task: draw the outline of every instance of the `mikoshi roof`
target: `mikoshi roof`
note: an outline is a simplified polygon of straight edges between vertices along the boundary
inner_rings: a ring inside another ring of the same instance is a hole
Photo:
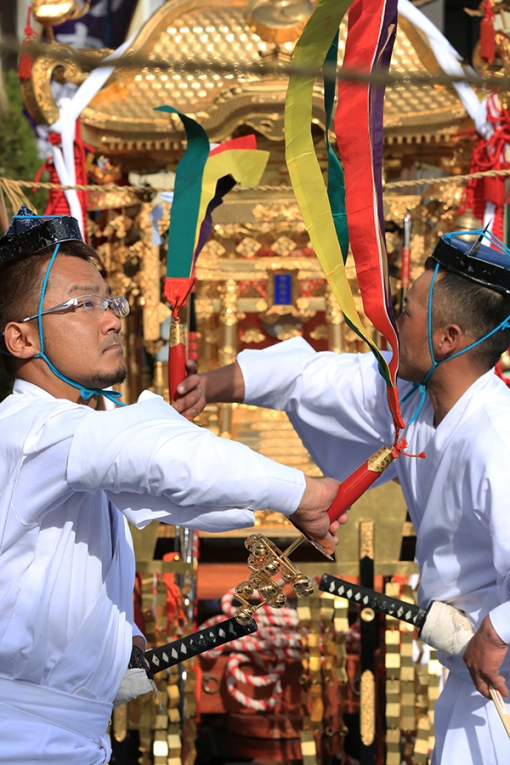
[[[241,0],[168,0],[143,27],[129,51],[144,61],[165,60],[167,67],[118,68],[80,116],[89,142],[105,151],[146,151],[178,149],[184,136],[179,121],[153,109],[167,103],[199,121],[213,142],[224,140],[241,124],[248,125],[272,140],[283,140],[283,112],[288,79],[284,73],[278,73],[278,61],[289,63],[296,40],[279,43],[268,42],[260,25],[254,30],[247,13],[247,4]],[[387,88],[384,117],[385,140],[389,142],[447,140],[458,130],[466,114],[453,88],[437,85],[424,87],[397,83]],[[67,81],[79,83],[87,76],[74,62],[51,56],[51,49],[34,60],[31,81],[22,84],[25,103],[38,124],[53,124],[58,118],[58,110],[51,89],[51,74],[57,66],[64,66]],[[406,19],[400,18],[390,73],[438,74],[442,71],[423,34]],[[315,86],[314,121],[324,128],[323,87],[318,79]],[[262,60],[277,62],[270,75],[244,71],[246,67],[259,65]],[[343,58],[347,27],[343,23],[340,36],[339,59]],[[232,65],[231,73],[214,69],[219,62]],[[108,51],[88,51],[86,56],[102,58]],[[55,43],[55,52],[73,52],[61,43]],[[197,66],[195,71],[186,71],[185,65]]]

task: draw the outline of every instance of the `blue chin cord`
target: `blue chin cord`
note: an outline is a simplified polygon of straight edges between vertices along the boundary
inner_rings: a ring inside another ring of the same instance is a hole
[[[495,328],[483,337],[453,355],[438,362],[435,360],[432,342],[432,315],[433,293],[436,277],[441,264],[437,263],[435,267],[430,286],[429,295],[427,324],[428,330],[428,338],[429,350],[432,361],[432,365],[428,372],[420,383],[414,383],[410,391],[402,398],[400,403],[403,404],[417,389],[420,393],[420,400],[417,408],[407,424],[410,425],[417,419],[424,405],[427,391],[427,385],[433,373],[438,366],[459,356],[471,350],[486,340],[499,331],[506,329],[510,329],[510,315]],[[478,232],[469,232],[472,233],[480,233]]]
[[[60,245],[58,242],[48,264],[42,286],[37,317],[40,346],[41,350],[32,358],[42,358],[54,374],[63,381],[75,388],[79,390],[81,398],[86,401],[90,400],[93,397],[100,395],[121,406],[126,406],[125,403],[119,400],[122,394],[120,392],[88,387],[82,385],[69,378],[56,369],[45,353],[42,323],[42,317],[43,305],[48,283],[50,272],[57,255]]]

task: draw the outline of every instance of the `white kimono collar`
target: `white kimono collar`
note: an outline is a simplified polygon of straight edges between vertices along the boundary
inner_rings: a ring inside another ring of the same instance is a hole
[[[13,393],[18,394],[28,394],[39,398],[51,400],[57,400],[54,396],[47,391],[36,385],[27,381],[16,378],[13,387]]]

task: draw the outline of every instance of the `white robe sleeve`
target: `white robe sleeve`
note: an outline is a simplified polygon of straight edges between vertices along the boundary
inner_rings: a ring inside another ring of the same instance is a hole
[[[101,488],[132,523],[140,528],[155,519],[175,524],[216,531],[253,524],[253,509],[270,509],[289,515],[297,509],[304,491],[305,481],[301,472],[272,461],[238,443],[223,439],[191,423],[179,414],[160,397],[146,392],[141,396],[138,404],[113,411],[92,412],[81,419],[73,434],[67,465],[67,481],[74,491],[95,492]]]
[[[500,604],[491,610],[489,614],[492,625],[503,642],[510,644],[510,532],[509,513],[510,491],[510,474],[508,468],[508,460],[510,456],[510,423],[498,421],[496,428],[488,426],[484,433],[485,437],[481,446],[490,458],[484,460],[481,454],[478,463],[487,465],[480,491],[484,495],[485,505],[491,540],[494,565],[496,573],[496,592]],[[475,462],[477,457],[475,452]]]
[[[145,642],[145,646],[147,646],[147,640],[145,636],[138,627],[134,621],[133,620],[132,625],[133,638],[136,637],[141,637]]]
[[[295,338],[261,351],[245,350],[238,357],[245,383],[245,403],[286,411],[291,422],[314,460],[325,474],[343,480],[357,467],[382,445],[392,443],[394,436],[386,395],[386,385],[377,370],[377,364],[372,354],[337,354],[329,352],[316,353],[302,338]],[[395,476],[394,466],[385,471],[383,480],[387,481]]]

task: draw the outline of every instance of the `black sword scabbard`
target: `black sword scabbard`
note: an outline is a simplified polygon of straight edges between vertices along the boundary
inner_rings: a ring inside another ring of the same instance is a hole
[[[257,631],[258,627],[254,619],[247,625],[240,625],[235,618],[231,618],[215,625],[191,634],[165,645],[146,651],[144,657],[148,664],[150,670],[153,674],[169,668],[191,658]]]
[[[420,629],[424,624],[428,611],[414,604],[408,603],[398,599],[392,598],[365,587],[359,586],[324,573],[319,585],[320,590],[342,597],[363,607],[368,607],[376,611],[413,625]]]

